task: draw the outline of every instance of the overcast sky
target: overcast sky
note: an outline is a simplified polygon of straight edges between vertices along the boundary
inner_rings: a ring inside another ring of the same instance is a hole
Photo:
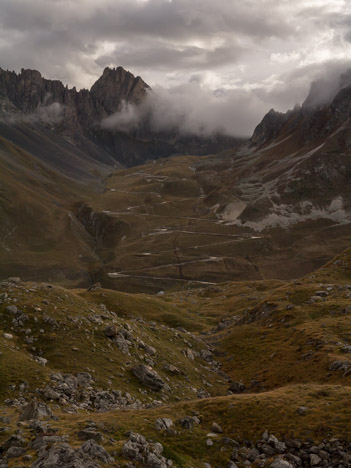
[[[225,99],[232,108],[240,108],[240,118],[232,120],[241,132],[249,132],[253,125],[272,107],[284,111],[303,101],[313,78],[325,73],[329,74],[347,67],[351,54],[351,2],[338,0],[0,0],[0,67],[17,71],[23,67],[38,69],[45,77],[59,79],[72,86],[89,88],[101,74],[104,67],[121,65],[142,78],[153,87],[169,88],[179,98],[179,92],[184,89],[184,102],[190,99],[195,85],[203,89],[203,100],[214,91],[221,102],[220,113]],[[241,119],[246,122],[239,129]]]

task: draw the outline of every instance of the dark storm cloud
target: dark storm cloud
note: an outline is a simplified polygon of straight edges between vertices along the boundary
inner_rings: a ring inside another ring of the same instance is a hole
[[[133,0],[102,0],[95,2],[88,0],[0,0],[0,20],[1,32],[0,53],[5,66],[20,68],[26,63],[42,64],[41,69],[50,74],[54,60],[67,70],[68,79],[72,80],[70,68],[83,67],[94,70],[94,62],[88,65],[93,56],[88,51],[97,47],[105,41],[109,41],[112,49],[109,56],[109,60],[124,60],[128,66],[139,65],[156,65],[160,67],[163,59],[164,68],[174,60],[177,67],[189,69],[193,60],[193,69],[221,65],[224,61],[235,62],[245,48],[242,43],[260,40],[265,38],[282,36],[295,31],[280,13],[280,8],[270,8],[272,1],[264,0],[258,9],[257,2],[250,1],[242,2],[198,0],[152,0],[144,2]],[[97,64],[108,61],[105,53],[95,59]],[[201,41],[201,45],[190,44],[191,41]]]
[[[170,102],[179,116],[189,111],[188,127],[200,131],[205,127],[209,133],[220,125],[228,133],[249,133],[264,111],[272,107],[284,110],[303,100],[311,82],[323,69],[328,72],[328,65],[343,61],[351,51],[347,33],[351,15],[347,3],[342,1],[302,0],[259,0],[70,0],[0,0],[0,66],[18,71],[22,68],[36,68],[49,78],[59,79],[71,85],[88,87],[98,78],[104,67],[121,65],[140,75],[154,87],[157,82],[164,86],[158,90],[163,102]],[[159,102],[150,107],[161,112],[163,104]],[[200,115],[207,112],[216,117],[205,120]],[[200,76],[195,90],[193,81],[193,76]],[[203,100],[212,105],[212,110],[202,105]]]

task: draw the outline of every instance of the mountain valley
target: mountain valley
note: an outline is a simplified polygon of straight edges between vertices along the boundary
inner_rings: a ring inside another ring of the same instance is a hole
[[[77,468],[106,466],[163,468],[330,467],[351,467],[351,357],[351,239],[350,144],[351,86],[346,82],[327,103],[315,104],[315,86],[303,105],[285,114],[270,110],[248,140],[220,134],[205,136],[153,132],[146,117],[144,125],[130,131],[104,127],[103,120],[118,113],[125,104],[140,105],[151,88],[141,79],[121,68],[104,70],[102,77],[88,90],[67,89],[60,81],[46,80],[35,70],[23,70],[18,74],[0,69],[0,376],[0,467]]]

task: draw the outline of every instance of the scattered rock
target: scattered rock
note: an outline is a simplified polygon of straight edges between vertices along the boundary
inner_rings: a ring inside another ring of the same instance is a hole
[[[129,440],[125,442],[122,448],[122,452],[123,456],[129,459],[134,460],[140,462],[144,466],[151,468],[167,468],[172,465],[171,461],[167,461],[166,458],[161,455],[163,451],[163,446],[159,443],[148,443],[145,438],[141,435],[136,433],[130,433]]]

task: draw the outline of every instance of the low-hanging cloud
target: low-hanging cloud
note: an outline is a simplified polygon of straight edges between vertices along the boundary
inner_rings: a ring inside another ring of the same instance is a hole
[[[33,112],[25,114],[19,111],[15,107],[11,107],[8,112],[4,112],[0,117],[1,120],[13,123],[24,122],[28,122],[32,123],[39,122],[43,122],[52,125],[56,125],[60,123],[64,118],[65,106],[58,102],[51,102],[49,103],[44,101],[44,103],[38,106]]]
[[[102,127],[124,131],[134,130],[146,123],[154,131],[179,133],[183,135],[209,136],[219,133],[230,136],[249,136],[257,122],[258,115],[262,117],[267,109],[265,103],[259,100],[254,94],[241,90],[234,90],[218,89],[214,91],[201,86],[196,80],[188,83],[167,89],[159,86],[150,91],[142,104],[138,106],[123,103],[120,111],[105,119],[102,123]]]
[[[50,124],[58,124],[63,120],[65,107],[61,103],[57,102],[53,102],[52,104],[39,106],[35,113],[33,115],[33,119],[37,118],[40,120]]]
[[[148,92],[146,99],[138,106],[128,104],[124,102],[118,112],[107,118],[102,122],[102,127],[124,131],[133,131],[148,124],[152,131],[179,133],[183,135],[209,136],[217,133],[237,137],[248,137],[265,114],[272,107],[280,111],[285,111],[299,105],[307,107],[314,107],[328,104],[340,89],[351,84],[351,62],[337,61],[327,61],[319,66],[309,65],[279,76],[270,76],[270,83],[253,83],[246,89],[240,86],[234,89],[220,88],[213,90],[203,84],[200,77],[194,77],[190,82],[169,88],[158,86]]]

